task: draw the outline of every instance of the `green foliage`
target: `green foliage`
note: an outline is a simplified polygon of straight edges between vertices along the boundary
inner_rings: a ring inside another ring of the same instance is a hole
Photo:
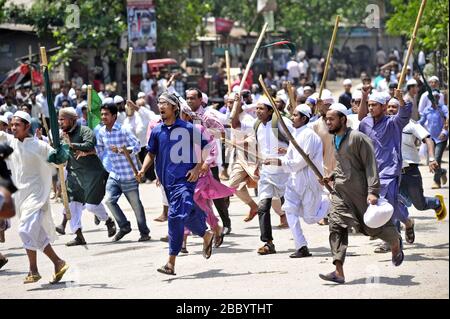
[[[4,11],[10,22],[33,25],[39,37],[52,36],[61,48],[52,58],[50,63],[63,63],[68,64],[79,50],[81,48],[97,49],[99,53],[106,54],[111,61],[117,61],[124,58],[125,54],[119,47],[121,37],[127,30],[126,1],[91,0],[37,0],[29,11],[22,7],[11,5]],[[196,38],[198,29],[202,22],[202,18],[210,9],[209,4],[199,0],[156,0],[157,27],[158,37],[158,51],[163,52],[182,49],[189,46],[190,42]],[[73,18],[73,12],[67,7],[72,4],[76,4],[79,8],[79,28],[73,28],[65,22]]]
[[[447,44],[447,28],[449,21],[449,9],[447,0],[433,0],[427,2],[420,24],[415,45],[415,48],[424,50],[429,52],[446,48]],[[418,12],[420,7],[421,1],[390,0],[391,6],[395,9],[386,24],[387,32],[392,35],[401,35],[405,36],[409,39],[412,33]]]

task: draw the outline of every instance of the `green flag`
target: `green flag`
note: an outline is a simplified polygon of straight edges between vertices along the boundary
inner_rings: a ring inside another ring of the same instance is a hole
[[[101,111],[102,101],[96,91],[92,89],[91,92],[91,104],[88,110],[88,124],[89,128],[94,129],[101,121]]]

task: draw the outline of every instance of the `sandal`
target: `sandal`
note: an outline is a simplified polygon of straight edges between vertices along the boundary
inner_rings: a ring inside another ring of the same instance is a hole
[[[55,284],[59,282],[62,278],[66,272],[68,270],[69,266],[66,262],[63,267],[56,273],[54,275],[52,281],[50,281],[50,284]]]
[[[438,221],[441,221],[445,219],[447,215],[447,211],[444,199],[445,198],[441,195],[436,195],[435,197],[439,200],[440,204],[440,208],[436,210],[436,217]]]
[[[213,234],[207,246],[203,248],[203,256],[205,259],[209,259],[211,257],[214,239],[215,239],[215,235]]]
[[[214,242],[214,248],[219,248],[223,243],[225,235],[226,234],[222,232],[220,236],[216,236]]]
[[[415,239],[415,235],[414,228],[415,224],[414,219],[411,219],[412,226],[410,227],[406,227],[405,230],[405,236],[406,242],[410,244],[414,243]]]
[[[161,267],[158,269],[157,270],[158,272],[168,275],[176,275],[174,271],[174,269],[169,267],[168,264],[165,264],[165,265]]]
[[[340,284],[344,284],[345,282],[345,278],[341,277],[338,277],[336,274],[336,272],[332,272],[328,274],[319,274],[319,277],[324,280],[334,282]]]
[[[275,246],[273,243],[265,243],[264,246],[260,247],[257,252],[258,252],[259,255],[263,255],[274,254],[276,253]]]
[[[400,243],[400,251],[397,255],[392,257],[392,261],[393,265],[397,267],[401,265],[404,259],[403,246],[402,240],[401,238],[399,239]]]
[[[34,283],[40,280],[42,277],[38,274],[32,275],[34,274],[29,273],[24,280],[24,282],[22,283],[27,284]]]
[[[258,210],[254,211],[251,211],[244,220],[244,222],[249,222],[254,219],[255,216],[258,215]]]

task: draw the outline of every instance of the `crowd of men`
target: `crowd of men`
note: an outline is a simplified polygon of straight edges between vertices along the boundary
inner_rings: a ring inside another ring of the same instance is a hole
[[[203,238],[203,255],[207,260],[232,230],[230,196],[235,195],[250,208],[244,222],[249,222],[258,216],[262,246],[256,250],[259,255],[276,254],[270,212],[272,207],[280,217],[280,227],[291,229],[295,245],[291,258],[311,257],[300,223],[329,225],[329,238],[335,271],[319,275],[323,280],[345,283],[344,266],[349,232],[356,231],[381,241],[375,252],[392,254],[392,263],[397,267],[404,261],[403,239],[410,244],[415,241],[414,220],[407,211],[410,206],[435,213],[437,220],[444,220],[447,213],[443,196],[425,197],[419,167],[424,157],[434,176],[433,190],[447,184],[447,172],[441,161],[448,142],[448,119],[447,96],[439,90],[442,84],[435,75],[425,81],[410,70],[404,87],[398,89],[398,75],[391,65],[383,65],[374,81],[364,73],[358,86],[349,79],[343,80],[343,95],[335,96],[326,88],[320,97],[314,81],[308,82],[298,64],[290,63],[285,79],[277,84],[266,74],[265,82],[274,104],[250,75],[240,93],[241,74],[224,97],[224,105],[210,105],[207,95],[198,88],[185,88],[175,80],[168,88],[168,77],[156,82],[148,75],[142,82],[136,100],[130,101],[101,87],[101,122],[93,130],[88,127],[87,87],[77,75],[70,84],[63,85],[54,100],[62,141],[69,147],[69,156],[64,168],[71,218],[61,211],[62,224],[54,226],[49,199],[61,197],[56,165],[51,166],[48,161],[54,151],[44,124],[49,124],[49,110],[45,90],[41,88],[39,94],[30,89],[6,90],[0,96],[0,141],[15,149],[6,161],[13,184],[17,187],[14,196],[19,223],[19,233],[29,258],[30,270],[23,283],[34,283],[41,279],[37,266],[37,250],[43,251],[55,265],[54,283],[59,281],[70,266],[56,254],[51,245],[57,233],[65,234],[68,221],[74,237],[66,246],[87,245],[81,221],[83,210],[95,214],[95,223],[105,222],[108,236],[116,243],[133,230],[118,201],[123,193],[135,213],[141,242],[150,241],[150,230],[140,196],[148,196],[139,190],[141,182],[157,180],[164,206],[157,222],[168,222],[168,236],[161,239],[169,243],[169,259],[158,272],[175,276],[175,259],[181,253],[187,253],[186,242],[191,232]],[[368,207],[392,210],[392,217],[376,227],[366,221]],[[9,219],[0,219],[0,242],[10,225]],[[8,190],[0,187],[0,206],[7,203]],[[290,135],[309,157],[311,164],[298,152]],[[312,163],[324,177],[319,180],[311,167]],[[7,258],[0,254],[0,268],[6,264]],[[248,192],[254,187],[257,201]],[[330,193],[325,187],[326,183],[334,190]],[[282,118],[277,116],[274,107],[281,113]],[[406,232],[401,236],[401,223]],[[220,218],[215,217],[214,206]]]

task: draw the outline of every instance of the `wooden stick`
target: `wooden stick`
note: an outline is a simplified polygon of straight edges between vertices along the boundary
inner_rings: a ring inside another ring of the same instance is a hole
[[[263,27],[258,40],[254,48],[250,58],[248,62],[243,76],[241,80],[239,89],[239,93],[243,90],[248,74],[252,65],[254,59],[263,39],[265,34],[268,27],[268,23],[265,23]],[[236,114],[237,105],[238,101],[234,101],[233,106],[231,112],[231,116],[229,117],[233,118]]]
[[[238,149],[248,154],[249,155],[254,156],[258,161],[260,157],[256,153],[252,152],[251,151],[247,149],[247,150],[243,147],[237,144],[232,142],[232,141],[228,139],[224,139],[225,143]]]
[[[231,79],[230,66],[230,62],[229,51],[227,50],[225,51],[226,69],[227,78],[228,92],[228,96],[230,95],[231,91]]]
[[[57,165],[58,169],[58,173],[60,181],[61,187],[61,191],[63,199],[63,203],[67,220],[71,220],[71,213],[69,205],[69,201],[65,182],[64,169],[64,165],[60,164],[62,165]],[[46,48],[44,47],[40,47],[41,57],[41,64],[42,66],[47,67],[48,66],[48,62],[46,52]],[[46,88],[46,90],[52,89],[50,88]],[[50,137],[50,134],[47,135]],[[47,71],[48,73],[48,68]],[[45,118],[44,121],[45,123]]]
[[[259,80],[260,84],[263,89],[265,94],[268,98],[275,112],[279,118],[279,122],[286,133],[288,138],[296,150],[297,150],[308,165],[319,179],[322,180],[323,176],[315,165],[310,159],[308,154],[306,154],[298,144],[290,132],[285,123],[280,113],[275,104],[275,102],[272,97],[269,93],[267,89],[263,80],[262,75],[260,75]],[[331,193],[335,193],[329,184],[325,184],[326,189]]]
[[[405,78],[407,70],[409,59],[413,49],[417,34],[420,23],[421,18],[423,14],[426,4],[426,0],[422,0],[422,1],[416,21],[414,27],[412,36],[410,40],[409,46],[406,57],[405,58],[404,63],[401,74],[398,84],[397,89],[401,89],[403,85]]]
[[[140,182],[140,180],[138,178],[138,172],[136,168],[128,151],[128,150],[124,144],[121,148],[122,151],[131,167],[137,181]]]
[[[92,104],[92,85],[88,85],[87,88],[87,100],[88,112],[91,112]]]
[[[290,105],[290,110],[292,110],[292,112],[289,112],[292,114],[296,106],[295,94],[294,93],[293,87],[290,81],[288,81],[287,85],[287,89]]]
[[[131,100],[131,63],[132,59],[133,49],[131,46],[128,51],[127,64],[127,100]]]
[[[172,75],[169,80],[166,87],[168,89],[172,84],[175,78],[175,74],[172,74]]]
[[[319,99],[321,98],[324,87],[327,79],[329,68],[330,61],[332,56],[336,39],[338,29],[340,20],[339,14],[336,18],[335,24],[331,41],[330,42],[327,58],[323,75],[320,86],[319,95]]]

